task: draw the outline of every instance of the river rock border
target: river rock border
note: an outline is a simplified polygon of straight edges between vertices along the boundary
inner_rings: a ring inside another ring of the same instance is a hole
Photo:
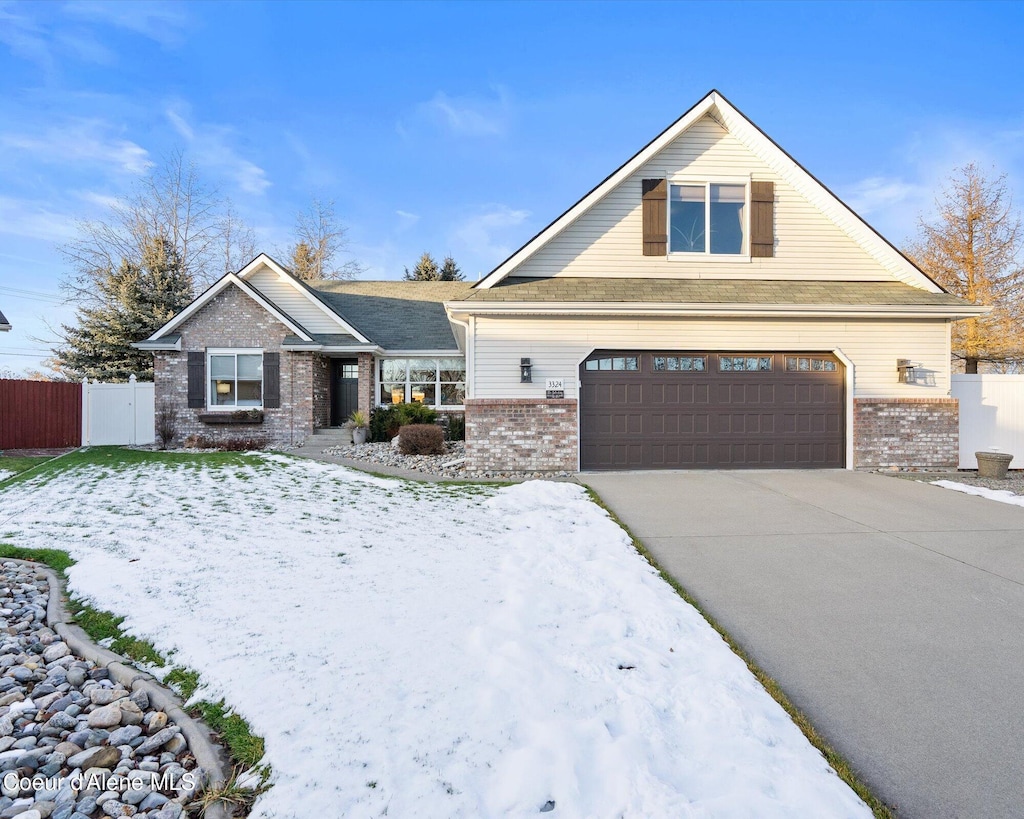
[[[62,639],[72,654],[79,658],[94,663],[97,668],[105,669],[110,679],[131,694],[144,691],[151,707],[166,714],[168,724],[177,726],[202,775],[197,794],[202,790],[217,790],[226,784],[230,768],[225,762],[222,750],[212,742],[210,729],[186,712],[177,696],[158,682],[154,676],[133,667],[127,658],[95,644],[84,630],[73,622],[64,602],[64,584],[58,574],[44,564],[32,561],[4,558],[0,564],[13,563],[45,576],[48,584],[48,600],[45,619],[48,627]],[[229,819],[231,812],[225,803],[214,801],[205,807],[204,819]]]

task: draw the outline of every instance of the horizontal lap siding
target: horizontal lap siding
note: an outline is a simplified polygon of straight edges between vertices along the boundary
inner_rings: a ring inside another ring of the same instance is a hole
[[[743,319],[598,319],[582,318],[493,319],[477,317],[474,344],[474,398],[543,397],[546,378],[566,379],[566,397],[575,396],[579,362],[595,349],[721,350],[779,352],[791,350],[828,351],[838,347],[855,365],[854,395],[858,397],[932,397],[948,395],[948,325],[942,321],[927,321]],[[897,379],[896,358],[910,358],[918,367],[918,374],[925,383],[913,385],[900,384]],[[531,357],[533,384],[519,383],[519,358]]]
[[[311,333],[337,333],[344,332],[343,328],[305,295],[288,282],[281,280],[277,273],[265,268],[253,274],[247,281],[289,316]]]
[[[714,121],[706,117],[644,166],[511,274],[517,276],[636,276],[704,278],[888,280],[893,277],[829,219]],[[642,256],[641,180],[683,173],[699,178],[752,175],[752,179],[775,182],[775,256],[736,263],[692,260],[679,261]]]

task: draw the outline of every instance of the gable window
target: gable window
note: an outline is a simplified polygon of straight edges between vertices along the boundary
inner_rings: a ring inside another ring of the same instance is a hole
[[[404,403],[421,403],[434,407],[454,407],[463,405],[465,398],[465,359],[457,357],[444,358],[394,358],[381,360],[378,375],[380,390],[379,400],[381,404]]]
[[[712,255],[741,255],[747,252],[748,213],[746,184],[702,183],[687,183],[670,185],[669,220],[669,252]]]
[[[259,408],[263,406],[263,351],[251,350],[218,350],[209,352],[208,357],[209,389],[207,406],[212,409]]]

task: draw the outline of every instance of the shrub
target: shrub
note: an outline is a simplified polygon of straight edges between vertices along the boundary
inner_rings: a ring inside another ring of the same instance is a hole
[[[447,434],[448,440],[455,441],[465,441],[465,415],[448,415]]]
[[[397,435],[400,428],[407,425],[432,424],[437,420],[438,412],[429,407],[418,403],[401,403],[377,407],[370,413],[369,428],[369,439],[374,442],[388,442]]]
[[[405,455],[435,455],[444,454],[444,432],[441,427],[434,424],[413,424],[400,427],[400,434],[399,451]]]
[[[155,433],[159,443],[160,449],[165,450],[172,444],[177,434],[177,413],[175,408],[170,404],[165,402],[161,404],[156,414],[155,425]]]

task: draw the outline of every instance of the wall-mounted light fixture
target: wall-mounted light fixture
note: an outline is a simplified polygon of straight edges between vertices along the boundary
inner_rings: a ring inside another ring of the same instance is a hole
[[[532,367],[530,358],[521,358],[520,364],[521,378],[521,383],[532,383]]]
[[[915,368],[909,359],[902,359],[897,359],[897,367],[900,383],[912,384],[916,383]]]

